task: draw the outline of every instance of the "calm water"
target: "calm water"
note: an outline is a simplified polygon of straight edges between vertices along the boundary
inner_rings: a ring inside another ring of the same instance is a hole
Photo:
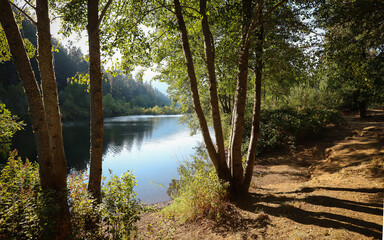
[[[172,178],[177,177],[177,169],[179,162],[195,152],[194,148],[200,144],[202,140],[201,135],[190,136],[190,132],[187,127],[177,123],[180,116],[176,115],[170,116],[125,116],[105,119],[104,131],[103,168],[103,175],[108,178],[110,169],[115,174],[119,175],[128,170],[133,170],[139,184],[134,188],[139,197],[144,203],[153,203],[170,200],[166,190]],[[69,171],[77,170],[86,171],[89,165],[89,125],[84,122],[68,122],[63,125],[64,141]],[[27,130],[15,136],[15,141],[14,146],[18,149],[21,156],[27,156],[32,159],[36,159],[36,152],[33,137],[31,130]]]

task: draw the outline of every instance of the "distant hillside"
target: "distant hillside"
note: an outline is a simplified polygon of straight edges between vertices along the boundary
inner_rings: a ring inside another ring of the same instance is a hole
[[[104,97],[103,102],[105,116],[110,116],[130,114],[152,114],[173,113],[173,109],[169,108],[159,110],[159,107],[170,106],[171,102],[168,97],[147,83],[143,83],[136,80],[132,79],[125,75],[119,75],[114,77],[107,73],[103,85],[103,93]],[[68,81],[79,73],[86,73],[88,70],[88,64],[83,58],[83,54],[80,49],[73,46],[64,46],[57,40],[53,38],[52,42],[55,47],[54,56],[54,63],[56,78],[58,86],[60,103],[63,119],[72,119],[87,118],[89,114],[89,95],[87,90],[88,86]],[[11,61],[0,64],[0,101],[6,104],[7,108],[24,119],[28,119],[27,106],[27,101],[15,68],[13,62]],[[22,35],[26,38],[35,46],[37,45],[36,30],[35,26],[28,21],[23,21]],[[40,76],[38,70],[38,65],[35,57],[30,60],[37,79],[40,83]],[[155,110],[151,109],[158,106]]]

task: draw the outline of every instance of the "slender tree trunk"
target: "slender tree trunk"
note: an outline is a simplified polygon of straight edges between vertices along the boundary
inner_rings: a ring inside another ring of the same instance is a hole
[[[243,187],[242,188],[244,178],[243,173],[241,147],[244,128],[244,120],[247,91],[248,70],[249,56],[249,42],[245,40],[250,25],[251,11],[251,0],[243,0],[243,38],[243,42],[239,54],[239,66],[235,100],[232,116],[232,129],[230,139],[229,158],[228,162],[230,163],[231,173],[232,178],[231,185],[231,192],[235,195],[242,193]]]
[[[243,187],[243,191],[246,192],[248,191],[252,178],[254,165],[255,163],[257,146],[260,132],[260,124],[261,102],[261,90],[262,76],[263,62],[262,57],[263,51],[264,33],[264,29],[262,24],[261,26],[258,35],[256,50],[256,61],[255,78],[254,101],[253,114],[251,135],[250,140],[247,157],[247,164],[245,172],[244,182]]]
[[[43,191],[48,192],[54,191],[58,193],[57,198],[59,210],[55,212],[53,221],[56,221],[55,239],[70,239],[71,237],[69,218],[69,209],[67,204],[66,183],[66,174],[64,174],[64,179],[58,179],[58,169],[56,165],[56,149],[57,139],[51,139],[61,137],[61,125],[59,117],[59,123],[50,121],[48,117],[47,111],[56,109],[58,113],[57,89],[54,81],[54,87],[42,91],[54,91],[56,94],[56,101],[49,101],[47,96],[44,103],[43,103],[37,83],[22,39],[10,5],[7,0],[0,0],[0,7],[3,11],[0,15],[0,22],[4,29],[13,58],[20,78],[23,83],[24,89],[26,93],[29,105],[29,112],[31,116],[32,124],[37,146],[39,164],[40,180]],[[45,9],[38,0],[37,7],[37,12],[38,18],[45,14],[48,18],[48,5]],[[44,59],[44,51],[40,57],[39,63],[50,60]],[[65,171],[65,157],[59,160],[64,160],[64,166],[61,170]],[[44,25],[44,20],[39,19],[39,24]],[[42,83],[44,88],[47,81]],[[50,37],[44,40],[50,41]],[[49,34],[49,19],[48,21],[48,29]],[[39,38],[40,46],[42,40]],[[58,131],[60,135],[55,135]],[[49,220],[52,216],[47,216]],[[51,81],[48,85],[53,83]],[[51,128],[53,133],[51,135]]]
[[[67,199],[67,183],[66,160],[63,142],[61,118],[58,101],[57,86],[54,70],[52,50],[48,4],[48,0],[36,0],[36,7],[38,39],[38,55],[37,57],[41,80],[43,99],[50,134],[52,142],[52,151],[54,159],[55,181],[56,199],[60,208],[57,215],[56,219],[58,239],[65,239],[70,233],[70,217]]]
[[[187,31],[182,13],[181,5],[179,0],[174,0],[175,10],[179,29],[182,42],[182,46],[187,68],[187,72],[190,80],[190,84],[193,102],[193,106],[197,116],[200,125],[200,129],[202,133],[205,145],[209,156],[212,161],[215,168],[218,173],[219,171],[219,157],[211,138],[208,127],[201,105],[199,97],[197,80],[194,67],[192,55],[190,48]]]
[[[364,118],[367,117],[367,105],[365,101],[359,101],[358,104],[358,106],[360,118]]]
[[[210,103],[212,115],[213,125],[215,134],[216,142],[216,147],[218,154],[218,177],[226,181],[230,181],[230,175],[228,167],[226,161],[225,156],[225,152],[223,132],[221,120],[220,111],[218,100],[217,87],[217,83],[215,65],[215,49],[211,32],[209,28],[208,18],[206,12],[206,6],[207,0],[200,0],[200,12],[203,16],[202,21],[202,27],[204,38],[205,59],[208,72],[208,76],[210,84],[209,90],[210,96]]]
[[[54,178],[54,172],[53,157],[49,131],[45,112],[38,85],[28,57],[25,48],[21,35],[8,0],[0,0],[0,7],[2,10],[0,16],[0,21],[5,33],[15,65],[27,96],[29,107],[29,111],[32,122],[32,126],[36,141],[37,147],[39,165],[40,179],[43,190],[49,190],[54,188],[55,179]]]
[[[103,134],[103,122],[102,99],[102,79],[100,55],[100,46],[99,25],[98,23],[99,19],[98,14],[99,0],[88,0],[88,24],[87,28],[88,32],[89,52],[90,60],[89,72],[90,76],[90,113],[91,117],[90,122],[90,147],[90,173],[88,189],[96,199],[100,200],[101,188],[102,164]]]

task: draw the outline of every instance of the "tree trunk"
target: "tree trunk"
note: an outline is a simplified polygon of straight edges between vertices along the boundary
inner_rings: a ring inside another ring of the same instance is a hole
[[[90,64],[89,68],[90,80],[90,143],[90,173],[88,189],[96,199],[100,200],[101,188],[102,166],[103,133],[103,122],[102,99],[102,79],[100,55],[100,42],[98,18],[99,4],[98,0],[88,1],[88,27],[87,25],[88,35]]]
[[[364,118],[367,117],[367,105],[365,101],[359,101],[358,104],[358,106],[360,118]]]
[[[224,139],[223,134],[220,112],[218,100],[217,87],[217,83],[215,65],[215,49],[213,41],[211,32],[210,32],[208,20],[206,12],[206,6],[207,0],[200,0],[200,12],[203,16],[202,21],[202,27],[204,38],[205,60],[208,72],[208,76],[210,85],[209,89],[210,97],[210,103],[212,115],[213,125],[215,134],[216,142],[216,147],[218,155],[218,177],[223,180],[228,181],[230,180],[230,175],[228,167],[226,162],[225,155]]]
[[[0,15],[0,21],[5,33],[18,74],[25,90],[29,106],[29,111],[32,122],[32,126],[36,141],[37,147],[39,165],[40,179],[43,190],[48,190],[54,188],[54,170],[52,149],[46,115],[37,82],[28,57],[25,48],[21,35],[8,0],[0,0],[0,7],[2,11]]]
[[[239,66],[235,100],[232,116],[232,131],[231,131],[228,161],[230,164],[232,180],[231,183],[231,190],[232,194],[237,195],[243,191],[243,178],[244,180],[243,172],[241,148],[244,128],[244,121],[245,109],[247,94],[248,67],[249,59],[249,43],[246,39],[247,33],[250,25],[251,11],[251,0],[243,0],[243,34],[242,45],[239,54]]]
[[[69,209],[67,199],[67,183],[66,160],[63,142],[61,118],[59,107],[57,89],[57,85],[54,71],[51,39],[50,26],[50,22],[48,10],[48,0],[37,0],[36,4],[38,48],[38,54],[37,59],[41,78],[42,92],[44,105],[50,134],[52,142],[52,151],[54,159],[55,179],[55,189],[57,192],[57,199],[60,209],[56,218],[57,230],[58,235],[56,239],[64,239],[70,234]]]
[[[182,42],[182,46],[187,68],[187,72],[190,80],[190,84],[193,102],[193,106],[198,119],[206,148],[209,156],[212,161],[215,168],[218,173],[219,171],[219,157],[211,138],[208,127],[201,105],[198,91],[198,87],[192,55],[189,44],[188,36],[187,31],[182,13],[181,6],[179,0],[174,0],[175,10],[176,15],[181,38]]]
[[[246,192],[248,191],[252,178],[254,165],[255,163],[257,146],[260,132],[260,124],[261,102],[261,91],[262,75],[263,63],[262,56],[263,52],[264,30],[263,25],[261,25],[258,35],[256,50],[256,61],[255,78],[254,101],[253,114],[251,135],[249,145],[247,157],[247,164],[244,178],[243,191]],[[261,14],[259,18],[261,18]]]
[[[59,209],[54,215],[53,221],[56,221],[56,227],[55,231],[56,239],[70,239],[71,237],[69,218],[69,209],[67,204],[66,183],[66,173],[59,183],[57,176],[57,170],[55,160],[55,145],[58,142],[52,140],[51,129],[56,129],[52,132],[58,131],[61,137],[61,124],[57,125],[52,125],[57,123],[48,121],[47,110],[57,109],[58,114],[58,105],[56,88],[45,90],[46,91],[56,91],[56,101],[43,103],[34,73],[30,64],[30,61],[27,55],[23,41],[21,36],[10,5],[7,0],[0,0],[0,7],[3,11],[0,15],[0,22],[5,32],[14,62],[26,93],[29,105],[29,112],[31,116],[32,124],[37,146],[39,166],[40,178],[41,185],[44,192],[59,191],[57,196]],[[39,1],[37,14],[39,18],[44,13],[48,18],[48,7],[44,8]],[[44,20],[38,22],[44,26]],[[65,170],[65,156],[64,158],[64,172]],[[46,61],[43,57],[40,62]],[[50,214],[46,218],[51,219]],[[44,89],[45,81],[42,85]],[[49,24],[48,26],[48,34],[49,32]],[[57,134],[53,136],[59,137]]]

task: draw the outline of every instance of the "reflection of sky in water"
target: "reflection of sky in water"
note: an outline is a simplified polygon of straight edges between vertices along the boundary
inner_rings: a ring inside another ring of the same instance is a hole
[[[184,126],[177,124],[178,117],[146,117],[141,116],[139,117],[123,117],[107,119],[105,123],[106,140],[109,142],[104,148],[103,163],[103,175],[109,176],[109,168],[115,174],[119,175],[128,170],[134,171],[138,184],[135,188],[139,198],[146,203],[151,203],[170,200],[166,193],[166,189],[172,178],[177,177],[177,171],[178,163],[194,152],[194,148],[201,140],[201,135],[190,136],[189,130]],[[108,132],[114,130],[113,138],[109,138]],[[122,129],[129,129],[132,131],[125,131]]]
[[[165,190],[172,178],[178,177],[177,171],[178,163],[185,158],[194,153],[194,148],[202,139],[200,134],[194,136],[190,136],[188,128],[182,125],[177,123],[179,116],[125,116],[105,119],[103,149],[103,176],[109,177],[109,168],[115,174],[119,175],[128,170],[133,170],[139,185],[134,188],[139,198],[146,203],[151,203],[169,200]],[[67,160],[68,171],[87,171],[89,164],[89,122],[64,122],[63,127],[64,144]],[[14,138],[14,147],[18,149],[20,154],[23,158],[28,157],[29,159],[36,160],[36,148],[34,144],[34,138],[31,127],[17,134]],[[165,185],[165,188],[161,188],[159,184]]]

